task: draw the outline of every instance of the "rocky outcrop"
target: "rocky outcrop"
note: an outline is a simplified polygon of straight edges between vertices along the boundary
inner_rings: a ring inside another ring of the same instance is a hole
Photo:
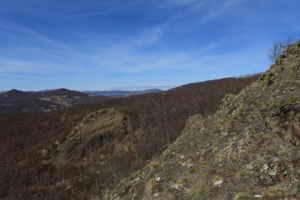
[[[300,68],[300,41],[298,43],[288,48],[272,67],[257,81],[236,96],[230,95],[226,97],[218,112],[208,118],[204,118],[200,115],[193,116],[187,121],[185,130],[180,138],[159,157],[143,168],[122,181],[112,190],[106,190],[103,199],[108,200],[194,200],[216,199],[220,200],[229,199],[239,200],[252,199],[296,199],[300,192]]]
[[[80,162],[85,160],[93,155],[97,154],[98,150],[104,145],[111,142],[116,138],[122,138],[127,135],[131,128],[129,121],[128,116],[120,112],[113,108],[106,108],[90,114],[85,117],[73,130],[67,137],[63,143],[59,147],[59,153],[56,159],[56,163],[59,165],[62,165],[71,161],[75,161]]]

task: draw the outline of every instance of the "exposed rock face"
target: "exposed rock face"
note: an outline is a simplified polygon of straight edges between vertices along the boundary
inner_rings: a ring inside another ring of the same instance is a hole
[[[80,161],[87,158],[86,156],[91,156],[97,153],[97,149],[101,148],[104,144],[112,141],[113,139],[118,137],[121,138],[127,134],[130,128],[128,117],[124,114],[112,108],[107,109],[102,109],[96,112],[90,114],[85,117],[73,130],[68,136],[63,144],[60,145],[59,150],[60,152],[56,161],[59,165],[64,164],[68,161]]]
[[[143,169],[137,172],[130,177],[125,179],[113,190],[108,190],[104,195],[103,200],[151,200],[155,199],[162,200],[196,200],[215,199],[220,200],[229,199],[241,200],[248,199],[293,199],[300,194],[300,74],[300,42],[288,48],[271,68],[261,76],[260,80],[254,83],[236,96],[231,95],[226,97],[218,112],[206,119],[198,115],[191,117],[187,122],[183,135],[158,158],[154,160]]]

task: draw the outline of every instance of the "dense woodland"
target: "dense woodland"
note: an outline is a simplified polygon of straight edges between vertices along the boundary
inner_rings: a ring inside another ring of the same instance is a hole
[[[68,110],[49,113],[29,113],[0,115],[0,124],[1,128],[0,135],[0,158],[0,198],[15,199],[87,199],[90,194],[101,192],[103,187],[112,186],[123,177],[146,164],[151,158],[162,151],[179,136],[185,124],[186,119],[190,116],[199,113],[205,116],[214,113],[225,95],[231,93],[235,94],[258,78],[258,75],[239,78],[229,78],[186,85],[162,93],[139,95],[109,100],[98,104],[88,105],[78,105]],[[87,163],[89,167],[81,168],[79,163],[71,163],[63,168],[58,168],[51,163],[56,154],[55,145],[62,142],[76,124],[88,113],[107,107],[113,107],[129,116],[132,131],[122,138],[114,138],[109,141],[105,141],[100,150],[105,157],[105,162],[97,163]],[[53,185],[65,180],[69,180],[76,176],[67,192],[63,189],[51,189]],[[117,145],[127,147],[126,151],[111,151]],[[40,151],[47,148],[46,156]],[[101,168],[100,172],[92,169]]]

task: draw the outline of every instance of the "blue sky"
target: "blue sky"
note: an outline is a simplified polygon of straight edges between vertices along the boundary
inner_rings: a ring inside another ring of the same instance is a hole
[[[58,88],[67,88],[80,90],[93,89],[123,89],[166,88],[188,83],[231,76],[237,76],[265,71],[270,65],[267,54],[274,41],[300,38],[300,0],[294,0],[118,0],[2,0],[0,10],[0,90],[5,90],[13,88],[28,90],[36,90]]]

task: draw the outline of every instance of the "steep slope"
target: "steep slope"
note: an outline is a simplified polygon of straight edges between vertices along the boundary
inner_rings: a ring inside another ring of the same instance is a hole
[[[114,138],[123,139],[132,129],[128,117],[124,114],[120,112],[113,108],[109,108],[107,109],[102,109],[98,111],[88,114],[72,131],[65,139],[65,142],[61,145],[59,149],[60,153],[55,160],[58,165],[63,165],[69,162],[77,161],[77,164],[84,157],[83,161],[87,162],[86,160],[96,156],[98,160],[102,152],[99,149],[107,143],[112,142]]]
[[[188,120],[182,136],[158,158],[154,160],[144,168],[123,181],[112,190],[107,190],[104,199],[109,200],[150,200],[154,199],[167,200],[184,199],[188,200],[221,199],[233,199],[237,200],[252,199],[296,199],[300,192],[300,153],[299,148],[300,140],[300,42],[288,48],[271,69],[264,73],[259,80],[245,89],[237,96],[230,95],[226,97],[218,112],[206,119],[199,115],[193,116]]]
[[[235,94],[255,80],[257,76],[240,78],[229,78],[192,84],[196,87],[181,88],[161,93],[133,96],[127,98],[113,99],[99,104],[87,105],[78,105],[69,110],[51,113],[26,113],[15,115],[0,115],[0,124],[1,128],[0,137],[0,156],[4,162],[0,166],[0,170],[5,173],[0,174],[0,198],[11,199],[90,199],[103,192],[105,188],[112,188],[124,177],[142,167],[154,156],[159,154],[180,135],[187,118],[193,114],[200,113],[206,116],[214,112],[224,96],[229,93]],[[102,126],[103,123],[109,126]]]

